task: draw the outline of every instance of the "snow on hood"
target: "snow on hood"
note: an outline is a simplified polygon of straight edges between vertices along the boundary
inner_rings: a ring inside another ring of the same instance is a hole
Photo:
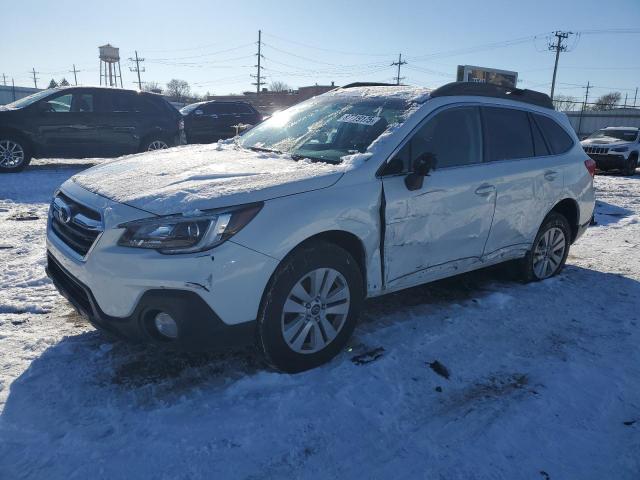
[[[583,146],[590,145],[605,145],[613,147],[618,145],[622,146],[634,143],[633,141],[627,141],[614,137],[610,137],[606,136],[602,137],[590,139],[586,139],[580,142]]]
[[[335,183],[346,169],[353,168],[354,162],[348,160],[340,164],[315,163],[303,160],[295,161],[288,155],[254,152],[234,145],[220,144],[187,146],[127,156],[90,168],[73,177],[74,182],[86,189],[120,203],[126,204],[159,215],[179,213],[187,209],[207,209],[266,200],[272,198],[328,187]]]

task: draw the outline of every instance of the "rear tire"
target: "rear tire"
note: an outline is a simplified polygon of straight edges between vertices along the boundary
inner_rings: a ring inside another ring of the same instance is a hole
[[[31,155],[28,143],[20,137],[15,135],[0,135],[0,173],[13,173],[21,171],[28,166],[31,160]]]
[[[364,293],[362,274],[354,258],[345,250],[333,244],[321,241],[314,241],[298,249],[282,262],[274,274],[266,289],[258,320],[258,339],[259,347],[268,363],[281,372],[296,373],[316,367],[330,360],[342,350],[354,330],[363,303]]]
[[[170,148],[169,142],[164,138],[160,136],[153,136],[144,140],[141,145],[140,151],[143,152],[159,150]]]
[[[550,212],[543,222],[535,238],[532,248],[520,262],[519,269],[522,280],[526,282],[539,281],[552,277],[559,273],[565,265],[571,242],[571,229],[568,220],[561,214],[557,212]]]

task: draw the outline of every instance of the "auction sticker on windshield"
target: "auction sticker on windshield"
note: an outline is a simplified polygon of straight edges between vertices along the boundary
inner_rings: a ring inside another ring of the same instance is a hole
[[[352,114],[345,114],[337,120],[339,122],[350,123],[366,125],[372,126],[379,121],[381,117],[375,116],[362,115]]]

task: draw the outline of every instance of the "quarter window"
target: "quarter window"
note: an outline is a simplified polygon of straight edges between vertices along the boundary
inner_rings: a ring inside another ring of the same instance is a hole
[[[534,117],[549,145],[553,154],[559,154],[567,152],[573,145],[573,141],[563,128],[558,125],[555,121],[548,117],[541,115],[535,114]]]
[[[475,164],[482,162],[481,129],[478,109],[474,107],[461,107],[448,109],[438,114],[424,125],[414,136],[410,142],[410,151],[411,165],[420,156],[426,153],[434,154],[437,168],[442,168]]]
[[[487,161],[495,161],[533,157],[534,153],[533,141],[527,113],[524,111],[506,108],[484,107],[483,114],[485,129],[485,136]]]
[[[549,151],[546,145],[543,137],[538,126],[536,124],[532,117],[531,120],[531,129],[534,145],[534,150],[535,156],[545,156],[549,155]]]

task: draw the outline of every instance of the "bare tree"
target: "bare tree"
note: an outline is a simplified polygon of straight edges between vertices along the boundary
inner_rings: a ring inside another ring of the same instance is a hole
[[[150,81],[152,82],[145,82],[142,89],[143,91],[161,94],[163,90],[159,83],[154,81]]]
[[[178,102],[184,102],[190,94],[190,87],[187,81],[177,79],[172,79],[167,83],[166,94],[174,100]]]
[[[553,103],[556,110],[561,111],[573,111],[577,109],[581,104],[576,98],[577,97],[562,95],[555,95],[553,101]]]
[[[269,90],[273,92],[287,92],[291,90],[291,87],[286,83],[285,82],[276,80],[276,81],[271,82],[269,86]]]
[[[594,110],[608,110],[613,108],[620,102],[621,98],[621,92],[610,92],[599,97],[595,102],[592,108]]]

